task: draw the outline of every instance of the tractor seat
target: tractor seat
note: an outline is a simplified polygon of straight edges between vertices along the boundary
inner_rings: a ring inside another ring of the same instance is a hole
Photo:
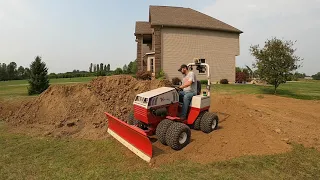
[[[198,79],[197,84],[197,95],[200,95],[201,93],[201,83]]]

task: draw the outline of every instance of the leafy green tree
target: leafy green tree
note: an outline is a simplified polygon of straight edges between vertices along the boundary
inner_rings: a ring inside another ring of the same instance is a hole
[[[107,70],[107,66],[105,64],[103,70],[106,74]]]
[[[10,62],[7,66],[7,72],[9,79],[9,80],[13,80],[17,78],[17,64],[14,62]]]
[[[24,71],[25,71],[24,67],[20,66],[19,67],[17,71],[17,75],[19,79],[24,79]]]
[[[100,71],[101,71],[105,70],[102,68],[104,68],[103,63],[100,63],[100,69],[99,67]]]
[[[94,69],[93,72],[97,72],[97,68],[95,64],[93,68]]]
[[[35,94],[39,94],[46,90],[49,86],[48,72],[48,68],[46,66],[45,62],[43,62],[41,61],[41,57],[38,56],[34,59],[36,60],[32,62],[30,66],[30,77],[28,90],[28,94],[31,95]]]
[[[23,79],[29,79],[30,77],[30,73],[31,73],[29,68],[25,68],[24,72]]]
[[[99,72],[100,71],[99,64],[97,64],[96,67],[96,72]]]
[[[110,70],[110,64],[108,64],[106,70],[108,72],[110,72],[111,68]]]
[[[249,50],[250,50],[251,54],[255,57],[256,61],[253,65],[257,68],[257,72],[260,78],[265,81],[274,86],[274,93],[276,94],[277,89],[281,83],[285,83],[289,73],[299,68],[298,62],[302,60],[301,58],[295,55],[296,49],[293,48],[294,44],[293,41],[282,40],[275,38],[270,39],[272,40],[267,40],[263,48],[260,48],[259,45],[255,45],[251,46]]]
[[[114,72],[115,75],[118,75],[123,73],[122,69],[120,68],[116,68]]]
[[[320,80],[320,72],[319,72],[314,75],[312,75],[312,78],[315,80]]]
[[[241,72],[242,72],[242,68],[238,67],[235,68],[236,73]]]
[[[89,70],[90,73],[92,73],[93,67],[93,63],[90,63]]]
[[[128,73],[128,68],[126,64],[122,67],[124,68],[122,69],[124,74]]]
[[[5,63],[3,63],[1,64],[0,62],[0,81],[4,81],[8,80],[7,67]]]

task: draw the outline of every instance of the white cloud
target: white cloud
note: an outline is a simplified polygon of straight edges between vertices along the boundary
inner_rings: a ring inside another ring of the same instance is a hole
[[[237,65],[242,66],[247,65],[251,65],[253,59],[250,55],[248,49],[251,44],[262,44],[267,39],[275,36],[281,38],[298,41],[296,45],[298,49],[297,54],[305,59],[302,67],[300,70],[305,72],[308,74],[313,74],[320,71],[320,61],[318,60],[320,56],[320,51],[318,51],[318,43],[320,40],[319,31],[320,33],[320,0],[267,0],[216,0],[213,4],[205,8],[202,12],[227,23],[245,32],[240,37],[241,54],[237,59]]]

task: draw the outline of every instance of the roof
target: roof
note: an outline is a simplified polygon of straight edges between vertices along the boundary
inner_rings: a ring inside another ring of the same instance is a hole
[[[135,30],[135,34],[152,34],[152,30],[151,25],[149,22],[140,21],[137,21],[136,24]]]
[[[216,30],[225,31],[229,32],[242,33],[240,30],[219,20],[197,11],[190,8],[177,7],[165,6],[150,6],[149,13],[149,21],[151,24],[151,26],[159,25],[163,26],[176,27],[190,28],[201,29]]]

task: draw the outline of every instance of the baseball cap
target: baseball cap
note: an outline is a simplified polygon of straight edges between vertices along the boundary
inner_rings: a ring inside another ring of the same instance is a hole
[[[181,69],[183,68],[187,68],[187,65],[186,64],[182,64],[178,70],[179,71],[183,70]]]

